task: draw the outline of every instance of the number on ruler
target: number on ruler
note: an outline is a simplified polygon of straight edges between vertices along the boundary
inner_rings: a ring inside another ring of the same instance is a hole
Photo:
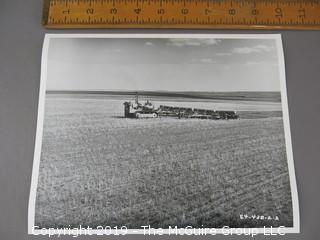
[[[70,14],[70,9],[66,10],[64,10],[63,9],[62,14]]]
[[[275,7],[275,16],[277,17],[281,17],[279,18],[283,17],[283,13],[281,8],[277,7],[276,9]]]
[[[137,8],[135,10],[134,8],[134,12],[137,14],[140,14],[141,12],[141,8]]]
[[[187,8],[183,8],[182,10],[181,8],[181,13],[185,15],[189,13],[189,10]]]
[[[305,18],[306,16],[306,12],[304,8],[302,9],[300,9],[298,10],[299,14],[299,18]]]
[[[251,12],[252,15],[258,15],[259,14],[259,10],[257,9],[253,9]]]
[[[212,13],[212,10],[208,9],[205,9],[205,15],[208,15]]]
[[[113,8],[111,9],[110,10],[110,14],[117,14],[117,8]]]
[[[236,10],[234,9],[229,9],[229,15],[235,15],[236,14]]]
[[[86,11],[86,13],[92,15],[94,13],[94,9],[92,8],[88,8]]]
[[[158,9],[157,12],[157,14],[162,15],[165,13],[165,9]]]

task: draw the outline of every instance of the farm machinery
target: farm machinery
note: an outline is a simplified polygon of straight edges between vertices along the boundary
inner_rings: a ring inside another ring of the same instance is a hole
[[[148,101],[143,104],[140,103],[136,101],[135,103],[127,102],[124,103],[124,109],[125,117],[130,118],[153,118],[158,117],[158,111],[152,103]]]
[[[217,111],[205,109],[179,107],[161,105],[157,108],[148,100],[144,103],[139,102],[137,95],[134,103],[130,102],[124,102],[124,116],[127,118],[146,118],[169,117],[183,118],[198,119],[211,119],[215,120],[226,119],[238,119],[239,117],[235,111]]]

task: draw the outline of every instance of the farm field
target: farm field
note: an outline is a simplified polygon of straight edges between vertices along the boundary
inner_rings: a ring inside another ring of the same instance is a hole
[[[149,119],[127,119],[123,117],[123,98],[79,98],[51,95],[46,98],[46,105],[42,149],[37,192],[35,224],[40,227],[97,226],[126,226],[130,228],[139,228],[143,225],[165,228],[169,226],[220,227],[227,225],[231,227],[292,226],[292,216],[291,195],[287,165],[281,106],[280,102],[228,101],[217,100],[205,101],[197,101],[187,100],[181,101],[154,99],[155,104],[163,104],[179,106],[198,107],[239,111],[240,120],[210,120],[163,118]],[[239,214],[271,216],[280,220],[241,220]]]

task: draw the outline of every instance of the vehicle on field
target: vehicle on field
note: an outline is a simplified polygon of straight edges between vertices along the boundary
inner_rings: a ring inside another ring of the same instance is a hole
[[[223,111],[219,110],[219,111],[204,109],[192,108],[169,106],[161,105],[157,108],[148,100],[143,103],[139,102],[138,95],[136,95],[135,102],[128,101],[124,102],[124,116],[127,118],[146,118],[169,117],[183,118],[198,119],[207,119],[218,120],[239,119],[239,117],[235,111]]]

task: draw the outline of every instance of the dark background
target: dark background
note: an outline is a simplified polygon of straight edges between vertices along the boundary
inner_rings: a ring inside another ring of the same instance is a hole
[[[41,25],[42,0],[0,0],[0,239],[6,240],[35,239],[49,239],[45,236],[27,236],[27,215],[36,125],[42,43],[45,33],[134,33],[281,33],[283,39],[286,67],[288,97],[293,148],[300,205],[301,229],[301,234],[291,234],[273,237],[273,239],[286,239],[315,240],[319,239],[320,215],[320,150],[320,80],[319,76],[320,66],[320,31],[186,31],[126,30],[122,31],[112,30],[73,30],[54,31],[45,30]],[[154,237],[144,236],[127,236],[121,237],[95,236],[87,237],[83,236],[76,239],[112,239],[116,238],[127,239],[170,239],[191,239],[196,238],[191,236],[158,236]],[[241,236],[218,236],[203,236],[202,239],[251,239],[251,237]],[[260,236],[253,239],[270,239],[270,236]],[[75,239],[69,236],[58,239]]]

